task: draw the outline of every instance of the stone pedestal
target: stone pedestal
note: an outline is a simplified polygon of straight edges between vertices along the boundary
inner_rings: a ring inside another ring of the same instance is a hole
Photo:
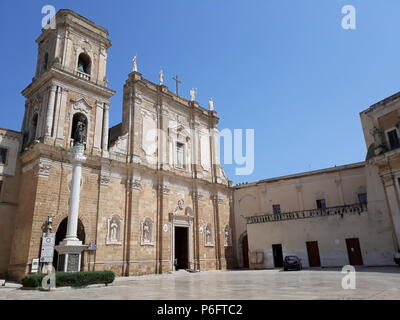
[[[79,214],[80,192],[82,173],[82,163],[84,163],[86,159],[84,155],[84,146],[79,144],[73,146],[73,153],[70,159],[73,167],[72,182],[69,211],[66,237],[59,245],[54,248],[59,252],[58,263],[58,271],[73,272],[79,272],[81,263],[81,252],[87,248],[77,237],[78,218]]]
[[[59,252],[58,260],[58,264],[57,271],[66,272],[79,272],[81,264],[81,257],[82,253],[88,246],[81,243],[83,242],[79,241],[75,241],[63,240],[55,249]]]

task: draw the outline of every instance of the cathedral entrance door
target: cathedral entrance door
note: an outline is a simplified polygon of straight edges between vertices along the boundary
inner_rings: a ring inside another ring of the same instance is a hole
[[[189,228],[187,227],[177,227],[176,225],[175,230],[175,240],[174,249],[175,255],[174,259],[176,268],[176,270],[183,269],[189,269]]]

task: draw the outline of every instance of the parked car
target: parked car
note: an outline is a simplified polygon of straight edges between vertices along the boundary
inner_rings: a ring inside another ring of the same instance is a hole
[[[286,271],[290,269],[301,270],[302,270],[302,264],[301,259],[297,256],[286,256],[284,259],[283,267],[284,265],[284,271]]]
[[[399,265],[400,267],[400,250],[398,250],[398,252],[394,254],[394,259],[395,263]]]

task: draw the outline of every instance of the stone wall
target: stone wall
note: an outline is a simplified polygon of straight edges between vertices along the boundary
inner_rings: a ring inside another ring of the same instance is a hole
[[[3,148],[7,149],[6,164],[0,164],[0,179],[1,183],[0,194],[0,278],[3,278],[7,275],[7,271],[10,258],[13,234],[17,209],[19,190],[20,177],[19,170],[18,155],[22,141],[22,136],[20,133],[12,131],[12,130],[0,129],[0,148]]]

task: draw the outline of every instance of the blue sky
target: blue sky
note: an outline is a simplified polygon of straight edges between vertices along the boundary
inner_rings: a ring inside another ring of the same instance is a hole
[[[364,160],[366,151],[358,113],[376,102],[398,91],[400,84],[398,77],[400,65],[400,42],[398,38],[400,27],[400,1],[396,0],[323,0],[201,0],[127,0],[43,1],[1,0],[0,5],[0,29],[3,45],[0,62],[1,108],[0,127],[19,130],[23,115],[24,99],[20,93],[30,82],[35,72],[37,49],[35,40],[40,33],[42,16],[41,8],[49,3],[58,9],[69,8],[107,28],[113,45],[109,51],[108,68],[109,87],[118,92],[112,99],[111,126],[121,121],[122,87],[131,69],[131,57],[138,53],[138,69],[147,79],[156,82],[159,69],[164,68],[166,85],[173,91],[175,85],[171,79],[177,73],[182,80],[180,94],[188,98],[191,86],[198,89],[197,100],[205,107],[209,98],[213,97],[220,119],[220,128],[251,128],[255,130],[255,170],[251,176],[235,176],[235,165],[225,166],[229,178],[236,183],[312,170]],[[357,14],[357,30],[344,30],[341,26],[341,7],[349,4],[355,6]]]

